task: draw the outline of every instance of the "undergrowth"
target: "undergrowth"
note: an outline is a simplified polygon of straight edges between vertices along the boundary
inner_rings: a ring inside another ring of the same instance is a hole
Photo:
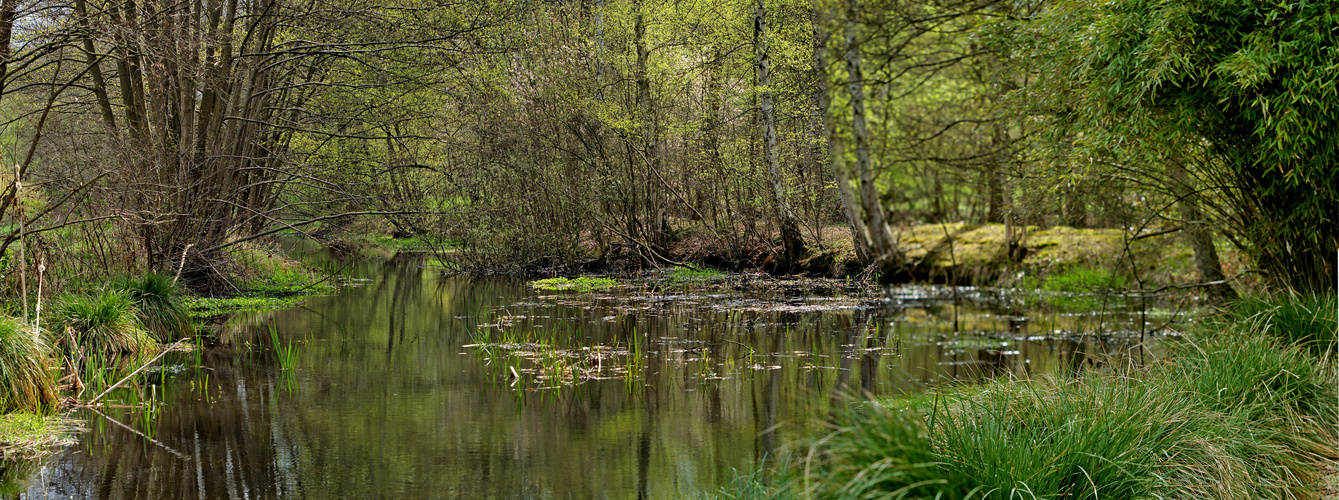
[[[140,277],[122,277],[112,281],[111,288],[125,294],[135,305],[143,325],[159,341],[168,341],[183,337],[188,337],[194,333],[194,327],[184,295],[171,276],[164,273],[150,273]]]
[[[137,317],[138,312],[134,303],[126,292],[115,290],[106,290],[90,295],[75,295],[63,297],[55,309],[49,331],[59,343],[67,329],[72,332],[79,345],[98,352],[135,353],[152,346],[154,342]]]

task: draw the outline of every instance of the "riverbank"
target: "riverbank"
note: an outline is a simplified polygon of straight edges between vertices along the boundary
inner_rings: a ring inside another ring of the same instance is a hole
[[[213,338],[204,324],[237,312],[288,308],[311,296],[333,293],[336,289],[333,277],[312,269],[269,246],[245,245],[233,253],[240,259],[232,263],[232,293],[206,297],[184,289],[170,276],[162,274],[118,278],[101,285],[85,284],[48,301],[41,319],[40,342],[8,342],[12,339],[31,340],[33,327],[19,319],[0,315],[0,334],[6,342],[0,352],[0,367],[6,376],[0,407],[11,412],[0,414],[0,469],[10,460],[38,458],[73,443],[73,435],[80,431],[79,422],[68,419],[63,409],[80,404],[75,395],[93,396],[141,365],[170,341],[185,338]]]
[[[1336,405],[1335,298],[1280,298],[1265,307],[1252,300],[1190,329],[1181,340],[1172,342],[1171,357],[1145,370],[1085,373],[1080,377],[993,381],[982,385],[947,388],[910,399],[898,398],[855,404],[828,423],[830,432],[790,451],[791,460],[776,471],[781,479],[770,485],[746,482],[721,492],[722,498],[769,497],[872,498],[1008,498],[1022,493],[1027,498],[1332,498],[1336,439],[1339,411]]]

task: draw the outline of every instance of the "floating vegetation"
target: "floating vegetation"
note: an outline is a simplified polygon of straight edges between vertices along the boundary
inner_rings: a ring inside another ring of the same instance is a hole
[[[572,278],[560,277],[533,281],[529,284],[535,288],[541,290],[569,290],[584,293],[607,290],[617,285],[616,280],[609,278],[600,278],[582,277]]]
[[[628,345],[600,345],[565,348],[543,342],[498,342],[490,343],[470,344],[462,347],[478,349],[478,353],[487,358],[490,364],[495,361],[507,367],[508,375],[514,379],[522,375],[531,375],[544,388],[576,384],[590,380],[605,380],[635,377],[639,367],[642,366],[640,350],[636,343]]]

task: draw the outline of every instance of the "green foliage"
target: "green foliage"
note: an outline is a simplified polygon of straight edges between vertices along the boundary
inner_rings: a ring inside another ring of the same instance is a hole
[[[186,300],[190,316],[206,318],[223,314],[244,311],[261,311],[281,309],[292,307],[304,300],[308,296],[296,295],[289,295],[284,297],[261,296],[205,297],[191,297]]]
[[[55,308],[51,324],[52,335],[63,336],[67,328],[72,330],[79,345],[100,353],[135,353],[154,345],[151,336],[139,322],[137,317],[138,313],[133,302],[125,292],[116,290],[107,290],[84,296],[65,296]]]
[[[1157,165],[1183,162],[1205,186],[1221,226],[1238,236],[1259,267],[1278,285],[1306,291],[1333,290],[1333,249],[1339,246],[1339,227],[1333,207],[1339,206],[1339,137],[1330,132],[1339,126],[1339,96],[1332,87],[1339,75],[1333,48],[1338,16],[1334,2],[1285,2],[1212,0],[1200,2],[1156,2],[1121,0],[1096,4],[1082,0],[1057,2],[1021,31],[1018,46],[1022,60],[1031,61],[1037,78],[1024,96],[1035,101],[1034,111],[1071,126],[1063,147],[1079,146],[1087,154],[1125,165],[1120,177],[1131,171],[1158,184],[1170,182]]]
[[[45,339],[15,318],[0,316],[0,413],[18,410],[44,412],[54,408],[58,400],[53,379],[46,366],[50,358],[51,350]],[[0,432],[0,439],[6,434]]]
[[[557,291],[558,290],[569,290],[584,293],[607,290],[617,285],[616,280],[609,278],[601,278],[581,277],[573,278],[560,277],[531,281],[530,285],[536,289]]]
[[[1050,291],[1077,293],[1090,293],[1123,289],[1126,285],[1127,281],[1124,275],[1105,269],[1089,267],[1076,267],[1049,277],[1042,284],[1043,288]]]
[[[261,270],[264,274],[257,278],[246,281],[246,292],[249,294],[267,296],[282,296],[299,294],[312,295],[335,292],[335,286],[327,280],[300,266],[282,266],[266,270]]]
[[[135,304],[144,325],[158,341],[167,341],[192,335],[194,328],[184,296],[172,277],[164,273],[149,273],[140,278],[124,277],[112,281],[111,288],[123,293]]]
[[[1328,363],[1318,362],[1297,347],[1280,344],[1268,335],[1270,325],[1257,316],[1233,323],[1218,324],[1201,332],[1200,339],[1180,347],[1176,361],[1165,374],[1177,385],[1193,392],[1209,408],[1224,411],[1246,411],[1250,417],[1263,419],[1273,415],[1299,414],[1332,420],[1336,417],[1334,375]]]

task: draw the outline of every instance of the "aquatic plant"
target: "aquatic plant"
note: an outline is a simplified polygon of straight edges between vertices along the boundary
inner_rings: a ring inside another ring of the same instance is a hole
[[[68,328],[73,332],[79,345],[100,352],[114,352],[135,353],[153,345],[153,340],[138,320],[135,305],[125,292],[114,290],[106,290],[92,295],[73,295],[64,297],[55,309],[51,325],[53,334],[60,335]]]
[[[617,285],[616,281],[610,278],[603,278],[581,277],[573,278],[560,277],[531,281],[530,285],[536,289],[556,291],[561,290],[569,290],[584,293],[607,290]]]
[[[134,303],[145,327],[158,341],[167,341],[192,335],[194,330],[185,298],[171,276],[164,273],[155,272],[147,274],[139,278],[123,277],[112,281],[111,288],[123,292]]]
[[[296,347],[291,343],[285,344],[281,343],[276,325],[271,324],[269,328],[269,334],[272,342],[271,346],[280,365],[282,371],[291,371],[295,369],[297,353]]]
[[[36,334],[31,328],[14,318],[0,316],[0,413],[17,410],[44,411],[54,407],[58,400],[55,390],[55,382],[46,366],[51,350],[44,337]]]

